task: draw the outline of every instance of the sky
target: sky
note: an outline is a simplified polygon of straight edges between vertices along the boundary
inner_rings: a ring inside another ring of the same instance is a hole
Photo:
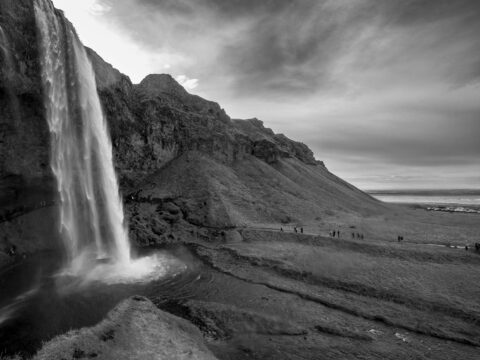
[[[142,0],[53,0],[54,4],[66,13],[85,45],[90,46],[106,60],[137,83],[150,73],[170,73],[190,92],[219,103],[232,118],[258,118],[275,131],[307,144],[319,160],[323,160],[329,170],[362,189],[480,188],[480,35],[480,1],[474,0]]]

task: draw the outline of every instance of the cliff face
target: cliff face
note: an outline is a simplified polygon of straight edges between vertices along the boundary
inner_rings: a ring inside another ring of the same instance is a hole
[[[49,140],[49,134],[43,114],[43,98],[41,90],[40,69],[37,47],[37,38],[34,12],[32,2],[28,1],[21,1],[8,0],[0,2],[0,129],[0,182],[3,189],[1,193],[5,196],[15,191],[16,184],[29,185],[42,183],[51,177],[48,148]]]
[[[134,185],[146,175],[160,168],[169,161],[188,151],[199,151],[210,155],[222,162],[229,163],[243,159],[247,155],[253,155],[269,163],[273,163],[281,158],[296,158],[307,164],[316,165],[313,154],[306,145],[293,141],[282,135],[275,135],[272,130],[265,128],[260,120],[232,120],[218,104],[190,94],[169,75],[165,74],[147,76],[140,84],[135,85],[126,77],[106,63],[94,51],[88,50],[96,73],[99,93],[110,126],[117,167],[124,185]]]
[[[43,97],[41,88],[39,54],[33,2],[25,0],[1,0],[0,5],[0,265],[6,257],[5,253],[15,245],[18,251],[34,251],[56,242],[56,211],[51,207],[55,192],[55,185],[49,165],[49,130],[44,116]]]

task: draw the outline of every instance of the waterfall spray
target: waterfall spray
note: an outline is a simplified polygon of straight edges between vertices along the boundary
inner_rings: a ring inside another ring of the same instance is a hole
[[[113,163],[112,148],[107,126],[102,110],[96,87],[95,75],[89,58],[73,27],[65,18],[61,12],[57,11],[49,0],[37,0],[35,4],[36,18],[41,40],[40,49],[42,60],[42,77],[45,95],[46,115],[51,135],[51,166],[57,181],[60,204],[60,232],[66,249],[68,261],[67,271],[72,275],[96,278],[115,277],[139,278],[158,271],[157,259],[145,258],[133,261],[130,257],[130,250],[127,231],[124,222],[123,207]]]

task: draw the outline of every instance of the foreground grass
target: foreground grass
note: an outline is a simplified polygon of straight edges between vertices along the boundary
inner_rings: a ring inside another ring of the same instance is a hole
[[[257,232],[259,241],[255,241],[255,234],[250,234],[249,242],[227,245],[215,253],[204,252],[209,261],[223,271],[258,284],[263,284],[277,290],[296,294],[305,299],[365,320],[379,322],[388,326],[459,343],[479,346],[480,332],[480,307],[476,301],[480,294],[480,285],[473,280],[480,275],[480,264],[474,256],[472,262],[462,263],[463,253],[451,257],[442,255],[438,258],[435,249],[428,250],[432,256],[430,261],[421,261],[414,257],[410,260],[404,256],[396,257],[397,245],[384,244],[387,255],[375,251],[371,254],[354,251],[348,247],[343,250],[341,245],[330,246],[296,241],[301,235],[275,233],[276,241],[266,241],[261,232]],[[258,269],[251,272],[251,265]]]

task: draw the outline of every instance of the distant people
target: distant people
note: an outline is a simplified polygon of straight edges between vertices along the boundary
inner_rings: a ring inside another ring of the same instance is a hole
[[[301,227],[300,230],[303,235],[303,227]]]
[[[10,256],[15,256],[16,254],[16,247],[17,246],[13,245],[9,248],[8,254],[9,253]]]

